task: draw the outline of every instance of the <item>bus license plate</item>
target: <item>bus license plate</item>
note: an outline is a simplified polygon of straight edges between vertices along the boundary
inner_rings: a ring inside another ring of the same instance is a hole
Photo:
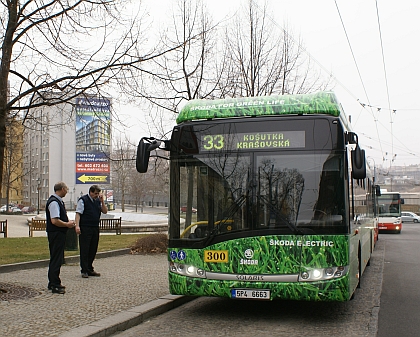
[[[234,299],[252,299],[269,300],[270,298],[270,290],[249,289],[232,289],[231,292],[231,297]]]

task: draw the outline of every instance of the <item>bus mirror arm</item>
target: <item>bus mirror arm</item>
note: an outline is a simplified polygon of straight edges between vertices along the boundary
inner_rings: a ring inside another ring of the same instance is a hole
[[[150,155],[150,152],[156,149],[161,145],[162,141],[154,138],[155,137],[143,137],[139,142],[137,149],[136,164],[136,168],[139,173],[143,173],[147,172]],[[166,142],[165,144],[165,149],[166,147]]]
[[[169,151],[170,151],[171,145],[171,144],[170,140],[166,140],[162,141],[164,142],[164,150]]]
[[[152,151],[158,148],[159,148],[159,147],[161,143],[162,142],[155,139],[150,138],[151,141],[147,149],[147,151],[151,152]]]
[[[347,144],[354,144],[358,145],[358,135],[356,133],[352,132],[347,132],[345,135],[345,140]]]

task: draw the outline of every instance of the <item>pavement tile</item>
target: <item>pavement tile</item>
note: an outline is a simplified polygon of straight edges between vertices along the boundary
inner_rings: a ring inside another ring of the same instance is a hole
[[[101,272],[101,277],[84,279],[80,277],[80,268],[78,263],[63,266],[61,270],[61,279],[66,288],[66,295],[54,294],[47,290],[47,267],[16,271],[0,274],[0,282],[8,283],[33,289],[39,291],[39,295],[33,298],[10,301],[0,301],[0,307],[1,317],[0,336],[57,336],[78,327],[85,326],[103,319],[107,319],[111,316],[158,299],[168,294],[167,267],[167,258],[165,254],[151,255],[134,255],[129,254],[119,256],[97,259],[94,264],[97,271]]]
[[[168,264],[166,254],[138,255],[120,251],[120,255],[97,258],[94,264],[95,270],[101,273],[101,277],[81,279],[78,258],[66,258],[66,265],[62,265],[60,278],[66,287],[66,294],[53,294],[47,288],[47,261],[0,268],[0,282],[35,290],[39,294],[35,297],[4,301],[0,301],[1,322],[0,327],[0,336],[10,337],[41,336],[78,336],[108,336],[116,331],[131,327],[147,318],[171,309],[191,299],[185,297],[169,295],[167,275]],[[8,219],[9,237],[28,237],[27,219],[36,215],[12,216],[0,215],[0,220]],[[45,232],[37,232],[35,236],[46,236]]]

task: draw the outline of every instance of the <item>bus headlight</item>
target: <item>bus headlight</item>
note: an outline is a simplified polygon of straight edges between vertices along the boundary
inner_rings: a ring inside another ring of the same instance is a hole
[[[205,270],[196,267],[191,265],[188,265],[172,262],[173,261],[169,262],[169,271],[176,274],[185,276],[194,277],[205,278],[206,274]]]
[[[322,273],[320,270],[316,269],[314,270],[313,270],[312,274],[313,278],[316,278],[317,279],[321,277]]]
[[[314,281],[327,280],[341,277],[347,274],[348,270],[348,266],[338,266],[338,267],[316,268],[318,269],[305,268],[306,270],[300,273],[299,277],[299,281],[309,281],[307,282]]]

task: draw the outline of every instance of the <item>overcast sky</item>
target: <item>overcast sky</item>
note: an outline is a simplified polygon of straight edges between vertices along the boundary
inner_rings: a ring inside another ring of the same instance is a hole
[[[420,87],[419,83],[420,71],[419,53],[420,21],[420,0],[414,0],[287,0],[268,0],[269,6],[273,9],[271,18],[280,29],[287,25],[292,36],[300,37],[313,61],[314,67],[320,67],[325,74],[332,73],[336,82],[334,89],[347,115],[351,115],[353,128],[358,133],[362,147],[365,148],[369,161],[377,166],[401,166],[420,163]],[[217,21],[232,15],[248,0],[204,0]],[[143,0],[143,4],[150,8],[150,16],[159,22],[173,0]],[[133,124],[132,131],[140,139],[139,129]],[[263,0],[257,2],[263,4]]]

